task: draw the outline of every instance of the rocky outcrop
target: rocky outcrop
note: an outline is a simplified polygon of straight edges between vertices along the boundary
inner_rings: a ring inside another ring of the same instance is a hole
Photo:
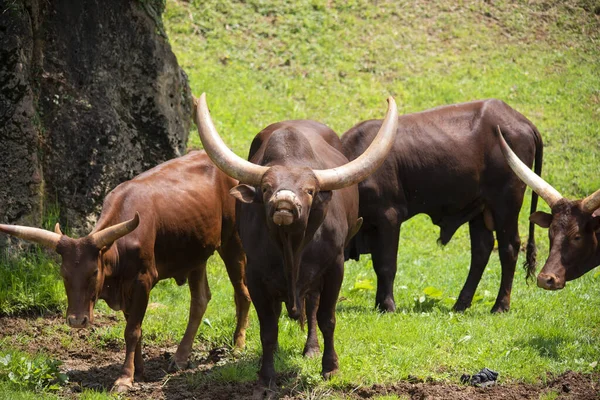
[[[163,161],[183,154],[190,126],[191,96],[185,73],[179,67],[160,25],[161,1],[135,0],[28,0],[0,1],[0,222],[41,226],[49,204],[59,210],[61,223],[78,233],[88,231],[94,224],[105,195],[119,183]]]

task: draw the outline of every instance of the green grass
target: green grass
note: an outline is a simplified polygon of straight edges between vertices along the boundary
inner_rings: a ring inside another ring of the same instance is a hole
[[[384,117],[386,96],[395,95],[401,113],[415,112],[440,105],[491,97],[502,99],[529,118],[540,129],[545,145],[543,176],[567,197],[582,197],[599,188],[600,126],[600,28],[593,1],[445,1],[433,2],[301,1],[295,2],[251,0],[245,1],[168,1],[163,21],[174,51],[189,77],[194,94],[205,92],[215,124],[229,147],[245,158],[253,136],[266,125],[282,120],[308,118],[326,123],[340,134],[361,120]],[[526,284],[523,270],[515,275],[511,312],[503,315],[489,315],[499,286],[500,270],[497,252],[493,253],[471,309],[460,315],[450,311],[466,277],[470,260],[468,230],[464,225],[446,247],[437,246],[438,231],[426,216],[417,216],[403,225],[395,289],[398,312],[385,316],[373,311],[375,276],[368,256],[348,264],[337,312],[336,344],[342,372],[328,383],[320,380],[320,359],[305,360],[300,356],[306,333],[284,315],[280,320],[280,349],[275,368],[287,377],[284,384],[309,397],[363,385],[392,383],[410,376],[456,382],[462,373],[473,373],[486,366],[500,372],[500,382],[545,382],[548,373],[598,371],[595,362],[600,361],[600,279],[594,270],[559,292],[548,292]],[[65,297],[55,267],[47,267],[47,257],[3,262],[0,271],[0,313],[65,308]],[[144,323],[145,345],[170,345],[181,340],[187,321],[189,290],[166,280],[155,287]],[[220,260],[213,258],[209,265],[209,280],[213,296],[198,335],[197,351],[230,344],[234,326],[233,293]],[[258,323],[253,310],[245,351],[229,357],[210,371],[190,374],[186,382],[193,387],[212,382],[255,381],[261,352]],[[99,348],[115,342],[124,348],[123,324],[96,329],[87,339]],[[543,263],[549,248],[545,230],[537,229],[538,257]],[[520,219],[522,242],[526,242],[529,190]],[[190,148],[201,147],[195,131],[190,136]],[[96,312],[113,313],[102,302]]]
[[[50,256],[42,250],[37,250],[26,255],[4,254],[0,258],[0,315],[35,314],[58,312],[63,308],[66,301],[66,297],[62,281],[58,272],[59,268]]]

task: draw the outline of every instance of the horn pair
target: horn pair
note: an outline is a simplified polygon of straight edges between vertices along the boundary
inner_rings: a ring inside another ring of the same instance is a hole
[[[525,165],[511,149],[506,142],[498,125],[497,131],[500,142],[500,147],[509,165],[516,175],[534,191],[551,207],[564,197],[559,192]],[[582,200],[582,207],[585,212],[592,213],[600,207],[600,189]]]
[[[59,224],[57,223],[54,232],[42,229],[15,225],[8,225],[0,224],[0,231],[13,236],[42,245],[43,246],[55,250],[63,234],[60,230]],[[135,217],[130,220],[109,227],[90,235],[91,240],[99,250],[100,249],[111,244],[116,240],[125,235],[133,231],[139,224],[139,215],[136,211]]]
[[[353,161],[339,167],[322,170],[313,170],[322,191],[340,189],[357,183],[365,179],[381,165],[385,159],[393,144],[398,125],[397,107],[393,98],[389,97],[386,117],[376,137],[366,151]],[[197,105],[195,118],[202,143],[211,160],[225,173],[243,183],[255,186],[260,185],[264,173],[270,168],[252,163],[238,156],[225,145],[214,126],[206,101],[206,96],[204,92],[199,99],[195,99],[193,103]]]

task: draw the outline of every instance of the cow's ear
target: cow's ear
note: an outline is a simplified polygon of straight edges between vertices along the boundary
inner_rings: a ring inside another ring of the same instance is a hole
[[[319,191],[313,202],[313,204],[325,205],[331,200],[332,196],[332,191]]]
[[[251,203],[256,202],[257,197],[256,194],[256,190],[254,187],[244,184],[240,184],[230,189],[230,194],[238,200],[245,203]]]
[[[547,213],[539,211],[537,211],[530,215],[529,220],[535,224],[543,228],[547,228],[551,225],[552,219],[552,214]]]
[[[598,216],[593,216],[591,222],[592,231],[597,232],[599,232],[600,230],[600,215],[596,215]]]

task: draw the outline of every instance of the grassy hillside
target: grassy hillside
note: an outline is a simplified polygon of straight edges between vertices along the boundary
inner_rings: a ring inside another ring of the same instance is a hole
[[[341,134],[360,120],[383,117],[386,96],[395,95],[401,113],[415,112],[440,105],[493,97],[502,99],[527,116],[538,126],[545,140],[547,177],[568,195],[580,196],[600,186],[595,161],[600,138],[599,110],[600,106],[598,48],[599,24],[593,2],[533,1],[463,1],[414,2],[381,1],[374,5],[367,1],[232,2],[228,1],[168,2],[165,19],[171,42],[181,64],[189,75],[194,93],[206,92],[213,115],[228,144],[240,154],[246,155],[249,140],[264,126],[282,119],[312,118],[325,123]],[[192,135],[192,146],[199,145],[197,135]],[[578,162],[571,164],[570,160],[575,154]]]
[[[441,105],[492,97],[501,99],[528,117],[539,128],[545,143],[544,177],[567,197],[582,197],[600,188],[600,8],[592,1],[351,1],[184,1],[168,0],[163,21],[171,43],[196,95],[206,91],[213,118],[226,143],[245,158],[253,136],[266,125],[280,120],[309,118],[324,122],[341,134],[361,120],[384,117],[387,95],[395,96],[401,113],[414,112]],[[288,377],[283,384],[306,397],[327,394],[330,389],[343,389],[416,377],[455,382],[463,372],[472,373],[485,366],[500,371],[501,382],[535,382],[568,370],[584,372],[597,371],[600,358],[600,277],[593,271],[560,292],[547,292],[525,284],[523,271],[516,272],[511,311],[504,315],[489,315],[499,284],[500,267],[496,251],[492,256],[471,309],[457,316],[450,309],[466,278],[470,258],[468,230],[463,226],[446,248],[436,245],[438,231],[427,217],[418,216],[403,225],[395,290],[398,313],[383,316],[373,311],[375,276],[368,256],[348,264],[337,315],[336,345],[340,358],[341,374],[328,383],[320,381],[320,359],[306,360],[300,356],[305,333],[284,315],[280,321],[280,352],[275,367]],[[170,346],[181,338],[187,320],[188,290],[163,281],[154,289],[144,325],[145,346]],[[220,261],[215,258],[208,267],[213,297],[198,336],[197,347],[200,357],[216,346],[227,344],[233,331],[234,312],[231,289]],[[255,381],[261,351],[257,318],[253,310],[247,349],[210,370],[191,370],[186,383],[192,388],[229,381]],[[13,263],[10,283],[5,284],[7,296],[0,296],[6,307],[21,310],[19,299],[37,288],[20,282]],[[123,324],[97,329],[86,339],[101,348],[108,343],[124,349]],[[547,232],[537,229],[540,260],[547,256]],[[529,194],[520,221],[522,241],[526,240]],[[0,348],[18,346],[20,338],[0,338]],[[54,289],[48,304],[65,303]],[[201,146],[195,131],[188,144],[192,149]],[[63,340],[71,334],[64,329],[53,333]],[[97,312],[113,314],[103,303]]]

